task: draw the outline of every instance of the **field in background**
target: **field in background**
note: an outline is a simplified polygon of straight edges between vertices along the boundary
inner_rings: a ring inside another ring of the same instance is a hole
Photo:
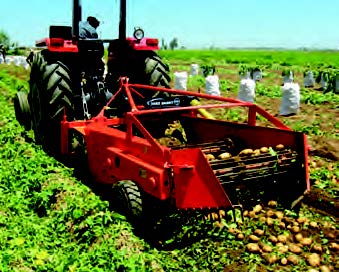
[[[241,63],[251,63],[255,62],[260,65],[272,65],[276,64],[286,66],[301,66],[302,69],[309,65],[313,67],[320,65],[331,65],[335,67],[339,67],[339,51],[283,51],[245,50],[167,50],[163,50],[158,53],[170,62],[175,61],[179,63],[189,63],[198,62],[196,63],[212,62],[216,65],[234,64]]]

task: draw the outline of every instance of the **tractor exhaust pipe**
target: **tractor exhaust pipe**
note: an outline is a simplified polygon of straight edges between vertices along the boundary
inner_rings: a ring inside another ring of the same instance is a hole
[[[72,31],[73,39],[74,39],[78,40],[79,36],[79,23],[81,20],[82,19],[81,0],[73,0],[73,14]]]
[[[126,40],[126,0],[120,0],[120,14],[119,31],[119,40]]]

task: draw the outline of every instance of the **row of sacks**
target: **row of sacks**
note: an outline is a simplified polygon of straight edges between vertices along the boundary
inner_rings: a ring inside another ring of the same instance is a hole
[[[309,70],[304,73],[304,87],[307,88],[311,88],[316,86],[316,83],[319,83],[322,90],[327,91],[334,91],[335,93],[339,93],[339,71],[336,69],[332,69],[332,73],[331,74],[330,69],[318,72],[316,77],[313,72],[313,71]]]
[[[25,68],[25,69],[29,69],[30,66],[29,65],[26,60],[26,57],[24,56],[13,56],[11,55],[5,57],[5,59],[1,53],[0,55],[0,64],[13,64],[17,66],[21,66]]]
[[[283,76],[282,97],[280,109],[279,114],[283,116],[287,116],[297,114],[299,110],[300,104],[300,88],[299,84],[293,81],[294,76],[292,71],[289,71],[289,73]],[[262,75],[261,71],[256,71],[259,73],[250,72],[246,72],[240,75],[240,81],[238,93],[238,99],[247,102],[254,103],[255,97],[256,81],[260,81],[262,79]],[[220,90],[219,79],[218,75],[207,75],[205,78],[205,93],[212,95],[220,96]],[[187,71],[180,72],[174,72],[174,88],[178,90],[187,90],[187,84],[189,76]],[[191,70],[190,77],[194,76],[199,74],[197,65],[192,65]]]
[[[288,71],[287,73],[283,75],[283,85],[281,88],[282,99],[281,101],[279,113],[282,116],[288,116],[293,115],[298,113],[300,106],[300,87],[298,83],[294,82],[294,75],[292,71]],[[256,80],[251,77],[250,73],[245,74],[241,76],[240,84],[238,94],[238,99],[247,102],[254,103],[255,97]]]
[[[220,92],[219,79],[218,75],[209,75],[205,77],[205,92],[210,95],[213,95],[220,96]],[[174,88],[178,90],[187,90],[188,72],[184,71],[180,72],[174,72]]]

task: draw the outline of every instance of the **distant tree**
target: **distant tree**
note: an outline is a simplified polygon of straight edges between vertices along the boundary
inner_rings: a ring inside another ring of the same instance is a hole
[[[169,44],[170,49],[173,50],[178,47],[178,39],[177,38],[173,38]]]
[[[166,43],[164,38],[162,38],[161,43],[161,49],[167,50],[168,49],[168,45]]]
[[[4,48],[8,50],[9,49],[11,44],[9,36],[5,31],[1,30],[0,31],[0,44],[2,44]]]

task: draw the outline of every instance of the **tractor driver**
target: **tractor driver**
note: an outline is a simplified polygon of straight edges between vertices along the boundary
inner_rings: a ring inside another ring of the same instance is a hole
[[[88,16],[90,17],[87,17],[87,21],[80,22],[79,25],[79,38],[84,39],[98,39],[98,35],[96,30],[99,25],[100,25],[100,21],[96,18],[92,16]]]

